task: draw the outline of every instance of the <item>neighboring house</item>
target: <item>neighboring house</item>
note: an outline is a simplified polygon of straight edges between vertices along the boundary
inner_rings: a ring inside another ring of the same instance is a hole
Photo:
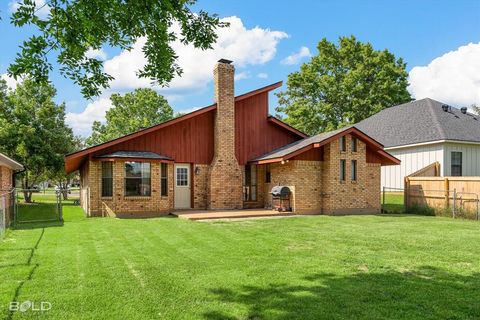
[[[385,109],[355,125],[361,130],[384,145],[385,150],[397,158],[401,160],[401,166],[382,167],[382,187],[404,188],[404,177],[405,177],[435,162],[440,163],[440,176],[480,176],[480,117],[467,112],[467,108],[458,109],[432,99],[426,98]]]
[[[9,190],[14,187],[14,181],[13,174],[24,169],[22,165],[14,160],[1,153],[0,154],[0,191],[4,191]]]
[[[230,61],[221,59],[214,71],[214,95],[216,103],[172,120],[66,156],[65,161],[67,174],[80,169],[81,191],[81,204],[88,215],[99,215],[103,210],[112,211],[121,216],[166,213],[176,209],[233,209],[269,207],[271,202],[270,191],[273,186],[281,184],[290,187],[293,193],[291,199],[293,210],[298,213],[328,213],[378,212],[380,207],[380,166],[400,163],[397,159],[385,152],[380,144],[354,127],[309,137],[279,120],[268,115],[268,92],[281,86],[281,82],[235,97],[234,92],[234,68]]]

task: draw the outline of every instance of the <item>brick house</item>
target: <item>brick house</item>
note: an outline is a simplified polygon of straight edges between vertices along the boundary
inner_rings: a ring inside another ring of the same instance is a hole
[[[271,203],[270,189],[279,183],[291,188],[291,205],[294,212],[320,214],[378,212],[380,208],[380,166],[400,164],[398,160],[383,150],[383,146],[353,126],[310,137],[268,114],[268,92],[281,86],[280,82],[234,97],[234,67],[230,61],[221,59],[214,69],[214,104],[177,118],[96,146],[70,154],[65,157],[66,172],[80,171],[81,183],[81,204],[87,215],[98,215],[106,210],[119,215],[137,216],[166,213],[179,209],[232,209],[269,207]]]
[[[1,153],[0,154],[0,191],[4,191],[9,190],[14,187],[14,183],[13,174],[24,169],[22,165],[14,160]]]
[[[1,153],[0,154],[0,220],[0,232],[3,227],[9,226],[11,217],[13,213],[12,209],[13,207],[13,194],[9,192],[15,186],[14,174],[25,169],[21,164]]]

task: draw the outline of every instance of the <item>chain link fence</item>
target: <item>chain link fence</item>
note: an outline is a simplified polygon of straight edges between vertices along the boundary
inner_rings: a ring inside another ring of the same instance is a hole
[[[15,203],[14,190],[0,190],[0,239],[4,237],[6,230],[10,225],[10,223],[13,219],[14,215],[14,209]]]
[[[25,223],[52,222],[63,220],[62,209],[62,190],[47,189],[42,191],[35,189],[15,189],[15,196],[14,225]]]
[[[405,213],[438,216],[443,216],[455,218],[462,218],[466,219],[479,220],[480,213],[479,200],[479,195],[471,192],[459,192],[455,189],[451,190],[426,190],[417,185],[406,189],[400,188],[395,188],[383,187],[381,195],[382,213]]]

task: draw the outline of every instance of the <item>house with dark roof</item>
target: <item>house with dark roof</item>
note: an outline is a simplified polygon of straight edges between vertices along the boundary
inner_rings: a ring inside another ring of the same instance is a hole
[[[359,129],[384,145],[385,151],[401,160],[401,166],[382,167],[382,186],[397,188],[403,188],[405,177],[434,163],[439,163],[439,176],[480,176],[480,117],[468,112],[466,107],[459,109],[429,98],[425,98],[385,109],[355,125]]]
[[[380,211],[380,166],[399,164],[399,160],[385,152],[381,144],[354,126],[310,137],[268,114],[268,93],[282,85],[279,82],[238,96],[234,96],[234,67],[230,61],[221,59],[214,69],[214,104],[174,119],[90,148],[66,155],[65,164],[67,173],[79,170],[81,179],[81,204],[88,216],[99,215],[106,211],[114,213],[118,216],[137,216],[168,213],[175,210],[196,209],[214,210],[260,208],[269,208],[273,206],[272,189],[276,186],[285,186],[288,193],[280,195],[288,198],[288,204],[281,202],[277,207],[283,210],[291,209],[295,213],[330,214],[361,213],[374,213]]]

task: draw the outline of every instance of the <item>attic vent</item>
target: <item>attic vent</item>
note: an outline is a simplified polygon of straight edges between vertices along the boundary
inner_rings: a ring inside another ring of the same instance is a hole
[[[450,107],[449,106],[449,105],[444,104],[443,103],[442,108],[444,112],[448,112]]]
[[[465,107],[463,107],[460,109],[462,114],[466,114],[467,112],[467,108]]]

